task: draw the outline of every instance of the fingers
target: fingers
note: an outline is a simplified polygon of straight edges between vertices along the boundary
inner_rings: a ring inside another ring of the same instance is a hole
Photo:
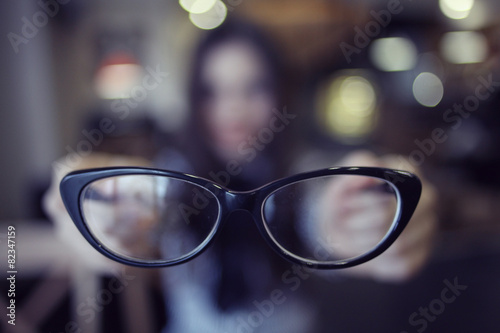
[[[437,197],[435,188],[422,176],[420,170],[410,170],[419,176],[423,185],[422,195],[419,203],[410,222],[394,244],[386,251],[378,257],[368,262],[344,271],[348,274],[367,277],[390,282],[401,281],[409,278],[418,272],[426,262],[432,250],[437,227],[437,220],[435,209]],[[339,243],[350,251],[359,252],[362,248],[364,252],[373,249],[387,231],[389,226],[383,222],[389,220],[387,213],[387,205],[384,213],[384,200],[380,199],[370,198],[370,184],[362,179],[351,179],[346,178],[339,181],[335,188],[331,187],[328,192],[331,201],[340,207],[335,213],[330,206],[330,217],[340,218],[341,223],[337,220],[337,233],[336,238],[340,239]],[[400,168],[400,162],[396,155],[388,155],[378,158],[372,153],[365,151],[358,151],[348,155],[341,161],[341,165],[384,167],[394,169]],[[351,239],[343,243],[342,239]]]
[[[383,181],[372,177],[353,175],[344,175],[332,178],[322,198],[322,223],[327,234],[335,243],[337,255],[344,258],[360,255],[373,249],[383,238],[388,231],[393,221],[396,210],[396,200],[394,195],[379,190],[378,187],[387,184]],[[381,167],[382,163],[373,153],[365,151],[358,151],[348,155],[340,163],[341,165],[358,166],[370,166]]]
[[[337,217],[341,223],[354,232],[374,232],[382,228],[382,229],[387,230],[392,223],[396,212],[396,198],[387,195],[359,193],[358,197],[353,197],[343,201],[339,205]]]
[[[382,240],[389,230],[394,219],[397,205],[396,199],[392,194],[367,189],[357,191],[357,193],[353,193],[338,197],[336,201],[324,202],[322,220],[323,227],[321,229],[335,244],[335,256],[343,258],[348,258],[366,253],[373,249]]]
[[[339,195],[343,196],[350,193],[363,189],[375,186],[383,182],[375,178],[366,176],[346,175],[338,177],[334,177],[336,186],[331,186],[330,191],[331,195]],[[339,166],[356,166],[361,167],[365,166],[376,167],[383,167],[383,161],[379,159],[376,155],[369,151],[359,150],[349,154],[338,163]]]

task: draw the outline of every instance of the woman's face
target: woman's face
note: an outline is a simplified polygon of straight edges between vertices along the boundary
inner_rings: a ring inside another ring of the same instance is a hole
[[[201,106],[202,110],[203,123],[208,135],[209,143],[220,157],[227,160],[232,159],[241,160],[245,156],[240,152],[245,147],[251,146],[262,128],[268,127],[276,101],[270,85],[269,74],[258,53],[253,49],[251,45],[242,41],[230,41],[217,46],[208,53],[203,64],[201,75],[202,81],[207,90],[206,94]]]

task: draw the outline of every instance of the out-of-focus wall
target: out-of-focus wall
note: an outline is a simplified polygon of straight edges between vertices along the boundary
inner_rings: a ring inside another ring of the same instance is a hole
[[[0,190],[0,220],[26,218],[33,214],[33,198],[30,193],[40,180],[50,172],[50,165],[56,156],[59,136],[57,115],[54,100],[52,63],[49,39],[50,33],[47,28],[39,28],[38,31],[25,28],[29,38],[22,37],[22,28],[28,13],[35,13],[37,9],[35,1],[24,0],[20,1],[1,1],[0,6],[0,29],[3,43],[0,52],[0,62],[2,69],[0,77]],[[8,42],[9,33],[14,33],[21,37],[13,43]]]

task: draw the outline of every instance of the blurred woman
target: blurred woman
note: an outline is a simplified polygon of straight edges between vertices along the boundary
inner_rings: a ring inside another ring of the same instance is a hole
[[[206,35],[199,45],[194,56],[189,91],[192,115],[189,127],[185,132],[181,148],[177,150],[167,149],[156,159],[156,165],[161,168],[193,173],[211,180],[233,190],[250,190],[285,175],[292,149],[284,149],[287,136],[287,127],[296,116],[288,114],[280,92],[280,67],[279,60],[266,40],[254,27],[245,24],[229,21]],[[202,257],[184,265],[164,271],[167,306],[174,315],[170,315],[169,332],[234,332],[245,325],[240,321],[256,306],[251,303],[258,299],[267,299],[271,291],[280,284],[281,274],[291,266],[276,255],[263,240],[249,214],[235,213],[234,222],[226,224],[215,243]],[[283,331],[304,332],[310,317],[308,308],[301,302],[289,301],[276,312],[282,314],[274,316],[261,325],[260,329],[267,330],[271,327],[284,327],[287,317],[291,326]],[[264,129],[273,134],[272,140],[258,133]]]
[[[228,20],[220,27],[207,33],[195,52],[189,91],[192,115],[192,120],[181,148],[176,150],[166,149],[156,160],[156,167],[192,173],[211,180],[233,190],[251,190],[275,179],[289,175],[294,166],[300,159],[295,148],[292,125],[300,120],[286,108],[283,96],[279,59],[266,39],[255,27],[239,22]],[[305,287],[285,296],[287,302],[272,305],[272,314],[256,325],[249,316],[255,311],[263,312],[261,300],[268,300],[274,291],[287,284],[287,273],[292,266],[281,259],[262,240],[249,214],[235,213],[231,222],[226,224],[211,248],[200,257],[189,263],[163,270],[167,307],[170,311],[168,332],[309,332],[322,330],[321,319],[316,317],[314,298]],[[412,275],[422,266],[429,253],[434,220],[431,204],[433,197],[426,192],[410,228],[393,247],[374,264],[367,263],[349,273],[387,280],[402,280]],[[391,157],[378,158],[367,152],[355,152],[336,164],[395,167]],[[347,194],[362,186],[354,181],[337,186],[334,191],[325,191],[324,203],[339,201]],[[370,226],[368,217],[364,234],[368,240],[377,230]],[[349,229],[341,235],[349,240]],[[267,311],[271,311],[271,303],[266,303]],[[364,216],[373,216],[371,211]]]

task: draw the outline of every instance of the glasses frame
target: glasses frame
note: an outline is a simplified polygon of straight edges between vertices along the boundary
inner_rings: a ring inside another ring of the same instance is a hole
[[[383,253],[398,237],[407,225],[417,206],[421,194],[422,186],[417,176],[405,171],[373,167],[335,167],[303,173],[280,179],[253,190],[247,191],[233,191],[207,179],[179,172],[139,167],[112,167],[110,168],[88,169],[71,172],[63,178],[60,184],[60,191],[65,206],[70,216],[78,229],[84,237],[98,252],[115,261],[128,265],[140,267],[166,267],[184,263],[196,257],[204,252],[216,238],[225,223],[237,223],[237,221],[229,221],[228,217],[234,210],[245,210],[251,213],[259,231],[271,248],[284,258],[293,263],[319,269],[334,269],[351,267],[365,262]],[[116,254],[95,238],[87,226],[82,212],[81,201],[81,196],[86,186],[99,179],[126,175],[146,175],[168,177],[192,183],[206,189],[217,199],[219,211],[218,217],[210,234],[199,246],[189,253],[178,259],[167,261],[143,261],[124,258]],[[348,259],[329,262],[325,262],[303,258],[290,252],[274,241],[273,237],[267,230],[263,211],[266,200],[274,192],[283,187],[300,181],[334,175],[352,175],[367,176],[383,180],[392,185],[399,203],[393,225],[383,239],[370,252]]]

